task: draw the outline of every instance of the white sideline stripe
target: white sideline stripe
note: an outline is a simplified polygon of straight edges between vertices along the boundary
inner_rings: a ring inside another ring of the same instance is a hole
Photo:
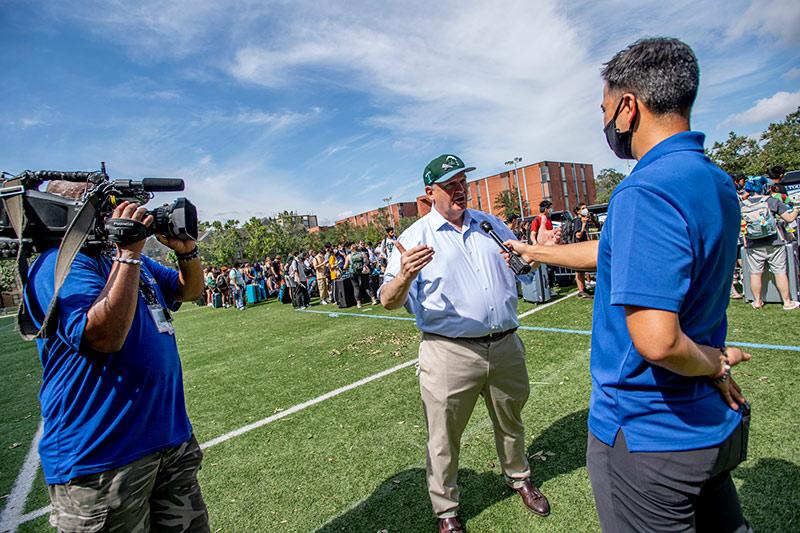
[[[26,502],[35,480],[39,464],[38,447],[43,431],[43,420],[40,420],[37,431],[34,436],[22,467],[17,477],[13,486],[5,508],[0,516],[0,531],[6,531],[15,532],[20,524]]]
[[[398,365],[335,390],[329,392],[311,400],[298,404],[276,414],[252,423],[201,444],[201,449],[206,449],[278,420],[351,390],[391,374],[402,369],[416,364],[418,360],[416,358]],[[38,518],[50,512],[51,506],[48,506],[18,517],[14,527]],[[578,293],[574,292],[564,297],[519,315],[518,319],[560,302]],[[345,312],[339,315],[351,314]]]
[[[521,314],[516,318],[520,319],[542,310],[550,306],[554,305],[563,301],[578,294],[578,291],[574,291],[570,293],[559,299],[534,308],[524,313]]]
[[[298,404],[276,414],[258,421],[254,422],[243,427],[220,436],[201,444],[201,448],[205,449],[227,441],[233,438],[300,411],[351,390],[391,374],[402,369],[416,364],[417,359],[413,359],[345,386],[326,393],[311,400]]]

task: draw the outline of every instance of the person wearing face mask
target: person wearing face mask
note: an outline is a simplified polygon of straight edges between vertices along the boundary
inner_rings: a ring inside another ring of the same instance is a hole
[[[602,69],[604,133],[610,147],[619,158],[639,160],[632,172],[612,193],[601,239],[555,247],[531,246],[516,242],[506,243],[527,260],[597,272],[592,331],[591,364],[592,389],[590,402],[587,466],[603,531],[749,531],[730,472],[746,457],[750,409],[731,374],[731,367],[751,357],[737,348],[726,346],[726,312],[736,255],[740,212],[736,190],[730,177],[710,161],[703,151],[704,134],[690,130],[690,117],[699,82],[699,66],[692,48],[675,38],[646,38],[617,53]]]
[[[458,516],[459,494],[457,478],[461,436],[477,401],[482,396],[493,423],[496,447],[506,484],[519,493],[529,511],[541,516],[549,514],[549,502],[532,483],[521,413],[530,392],[523,344],[516,332],[518,326],[516,277],[504,261],[494,240],[479,227],[486,220],[504,240],[516,237],[498,217],[467,208],[466,173],[474,169],[452,154],[443,154],[429,163],[423,173],[425,192],[432,205],[432,210],[401,234],[389,258],[379,296],[385,309],[404,307],[416,316],[416,324],[422,332],[419,354],[419,383],[427,426],[427,481],[429,494],[440,532],[462,532],[466,529]],[[555,242],[560,235],[551,231],[550,241]],[[539,238],[545,240],[544,229]]]
[[[586,204],[580,204],[573,209],[574,217],[571,223],[571,237],[570,242],[575,243],[589,241],[588,234],[591,224],[591,220],[590,213]],[[587,276],[585,272],[581,271],[576,271],[576,283],[578,290],[578,298],[587,299],[593,299],[593,296],[586,291],[586,280]]]

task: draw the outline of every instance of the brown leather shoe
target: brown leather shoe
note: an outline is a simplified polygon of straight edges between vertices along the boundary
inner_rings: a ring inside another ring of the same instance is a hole
[[[439,533],[466,533],[466,528],[462,524],[459,518],[456,516],[438,520],[438,529]]]
[[[543,517],[549,515],[550,511],[550,506],[547,499],[536,486],[531,483],[528,479],[525,485],[519,488],[515,489],[520,495],[524,503],[529,510],[535,514]]]

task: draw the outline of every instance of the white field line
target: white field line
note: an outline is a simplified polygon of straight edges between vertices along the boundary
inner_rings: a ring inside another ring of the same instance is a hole
[[[206,449],[283,418],[363,385],[384,377],[404,368],[417,364],[416,358],[396,366],[365,378],[302,403],[298,404],[278,413],[247,425],[201,444],[201,449]],[[50,512],[51,507],[48,506],[18,517],[14,528],[24,523],[40,517]],[[558,303],[578,293],[574,292],[564,297],[529,311],[518,316],[519,319]]]
[[[201,444],[201,448],[205,449],[227,441],[233,438],[298,412],[348,391],[352,390],[366,384],[384,377],[402,369],[416,364],[417,359],[413,359],[345,386],[326,393],[311,400],[298,404],[278,413],[247,425]]]
[[[542,310],[546,308],[559,303],[569,298],[577,295],[579,291],[573,291],[565,296],[556,300],[537,307],[519,315],[517,318],[520,319]]]
[[[550,385],[549,381],[556,381],[561,374],[577,366],[582,360],[586,358],[586,354],[580,353],[568,363],[560,367],[544,378],[547,382],[529,382],[533,385]],[[485,418],[478,422],[469,423],[461,438],[462,443],[469,441],[472,436],[485,429],[491,422],[490,418]],[[339,517],[352,511],[360,507],[376,493],[374,492],[355,502],[346,510],[329,517],[318,530],[326,526]],[[427,459],[424,458],[415,463],[407,465],[405,469],[424,467]],[[528,402],[535,396],[536,390],[532,389]],[[420,447],[425,450],[426,445]],[[414,446],[419,448],[415,443]]]
[[[38,445],[42,435],[43,429],[43,420],[40,420],[38,427],[22,467],[17,477],[13,486],[5,508],[0,516],[0,531],[6,531],[15,532],[21,522],[20,519],[23,514],[26,501],[35,481],[39,463],[38,450]]]

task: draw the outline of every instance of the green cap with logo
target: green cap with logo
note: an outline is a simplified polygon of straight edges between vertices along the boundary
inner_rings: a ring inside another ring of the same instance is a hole
[[[451,154],[443,154],[431,161],[425,168],[423,175],[423,181],[426,186],[430,186],[437,182],[442,183],[462,172],[468,172],[476,169],[473,167],[466,167],[462,159],[455,155]]]

